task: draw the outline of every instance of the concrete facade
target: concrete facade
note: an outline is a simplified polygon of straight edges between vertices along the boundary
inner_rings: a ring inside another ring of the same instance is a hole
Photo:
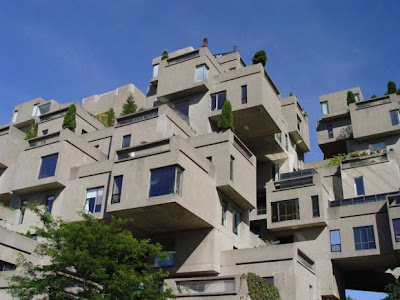
[[[340,153],[358,152],[335,165],[327,165],[328,161],[305,164],[304,153],[310,150],[308,117],[296,96],[282,98],[276,86],[261,64],[247,66],[237,51],[213,55],[207,47],[196,49],[189,47],[170,53],[168,59],[157,57],[152,60],[153,73],[146,96],[131,83],[106,93],[85,98],[77,105],[75,132],[62,128],[63,119],[70,103],[63,104],[38,98],[15,106],[10,123],[0,127],[0,228],[2,275],[13,275],[17,253],[21,252],[36,263],[43,263],[31,254],[36,241],[24,236],[39,220],[31,211],[23,209],[29,202],[38,202],[43,208],[51,206],[51,214],[71,221],[79,219],[79,211],[85,210],[101,220],[113,216],[135,219],[131,229],[135,236],[149,238],[162,244],[166,251],[173,251],[171,258],[162,267],[171,274],[166,282],[181,299],[249,299],[244,273],[253,272],[277,285],[283,300],[300,299],[344,299],[344,288],[352,288],[381,291],[392,277],[386,271],[399,266],[400,226],[399,124],[395,124],[400,100],[399,96],[391,95],[365,101],[359,88],[350,89],[358,95],[359,102],[347,105],[346,90],[320,97],[320,103],[327,106],[317,128],[317,136],[321,148],[327,158]],[[217,129],[222,107],[227,98],[232,104],[235,132]],[[116,114],[115,124],[107,128],[94,117],[112,108]],[[132,95],[138,107],[137,112],[120,117],[124,101]],[[32,119],[38,121],[38,136],[25,141],[25,134]],[[0,282],[0,298],[9,299],[4,290],[8,283],[2,278]],[[332,126],[332,133],[327,133],[328,125]],[[370,124],[363,122],[368,117]]]

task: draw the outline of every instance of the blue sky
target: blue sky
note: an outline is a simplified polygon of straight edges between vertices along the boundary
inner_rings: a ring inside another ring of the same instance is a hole
[[[359,85],[365,97],[384,94],[388,80],[394,80],[400,88],[400,0],[374,1],[370,0],[300,1],[296,0],[250,1],[140,1],[62,0],[10,1],[0,0],[0,98],[2,105],[0,112],[0,125],[9,122],[13,108],[17,104],[40,96],[46,99],[55,99],[61,102],[78,101],[87,96],[108,91],[131,82],[145,92],[151,76],[151,59],[161,54],[164,49],[171,51],[191,45],[199,48],[203,37],[208,37],[210,50],[215,53],[231,51],[235,44],[246,62],[250,65],[252,56],[258,49],[265,49],[268,56],[266,68],[283,96],[293,92],[298,97],[308,113],[313,150],[305,157],[309,161],[323,159],[316,142],[315,124],[321,114],[317,96]]]

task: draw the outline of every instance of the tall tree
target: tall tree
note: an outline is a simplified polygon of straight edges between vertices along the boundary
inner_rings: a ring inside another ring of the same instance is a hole
[[[131,232],[125,229],[127,221],[119,219],[112,219],[111,223],[108,225],[87,214],[82,214],[83,220],[69,223],[59,219],[53,219],[49,213],[41,212],[35,209],[44,225],[40,228],[35,228],[36,234],[44,240],[35,248],[35,254],[40,257],[50,259],[50,264],[38,266],[28,261],[22,256],[20,257],[17,266],[24,271],[10,278],[8,291],[14,298],[22,300],[35,299],[63,300],[70,299],[103,299],[107,300],[128,299],[165,299],[174,298],[169,288],[160,292],[160,286],[167,274],[153,264],[155,259],[166,260],[167,254],[162,252],[160,244],[153,244],[147,239],[139,240],[133,237]]]
[[[391,81],[390,80],[387,84],[387,90],[386,94],[398,93],[397,92],[397,88],[395,82]]]
[[[261,63],[264,67],[266,64],[267,60],[267,56],[265,51],[263,50],[258,50],[254,55],[252,59],[253,64]]]
[[[110,108],[107,112],[105,125],[106,127],[110,127],[114,125],[115,121],[115,114],[113,108]]]
[[[388,296],[383,300],[399,300],[400,298],[400,284],[399,280],[395,280],[392,284],[387,285],[385,288],[385,292],[389,293],[388,294]]]
[[[221,118],[217,125],[219,127],[218,128],[226,130],[226,129],[230,129],[233,131],[235,130],[233,122],[233,118],[232,107],[230,101],[226,99],[223,106],[221,114]]]
[[[71,104],[68,109],[64,117],[62,128],[65,129],[69,129],[74,132],[76,127],[76,108],[75,104]]]
[[[137,106],[132,95],[129,95],[129,96],[126,101],[126,102],[123,106],[122,110],[121,115],[122,116],[132,113],[136,112],[137,108]]]

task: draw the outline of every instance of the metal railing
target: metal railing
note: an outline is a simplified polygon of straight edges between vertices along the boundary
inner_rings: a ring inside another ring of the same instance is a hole
[[[356,108],[358,109],[362,109],[371,107],[379,105],[386,104],[391,102],[389,98],[390,97],[382,97],[380,98],[372,99],[365,101],[357,102],[356,104]]]
[[[373,164],[385,162],[389,161],[389,160],[386,155],[380,155],[382,156],[378,156],[364,159],[359,159],[351,161],[342,161],[341,168],[344,169],[352,168],[357,167],[365,166]]]
[[[44,115],[40,116],[40,122],[49,121],[57,118],[64,117],[66,113],[66,110],[56,113],[51,113]]]
[[[29,147],[31,148],[43,145],[52,143],[60,141],[59,140],[59,138],[60,132],[56,132],[51,134],[39,137],[29,140]]]
[[[386,201],[388,196],[400,193],[398,191],[394,191],[396,192],[392,192],[379,194],[365,196],[361,196],[357,197],[344,199],[340,200],[337,200],[329,202],[330,207],[335,207],[351,205],[367,203],[372,202]]]
[[[158,115],[158,108],[153,110],[152,110],[138,114],[137,113],[129,117],[123,118],[117,120],[117,124],[120,126],[134,123],[146,120],[152,118],[157,117]]]
[[[280,180],[285,180],[297,178],[309,176],[311,176],[316,173],[314,169],[303,169],[305,170],[293,171],[295,172],[282,173],[280,176]]]

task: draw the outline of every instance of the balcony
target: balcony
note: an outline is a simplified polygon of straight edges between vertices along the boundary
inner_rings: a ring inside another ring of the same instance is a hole
[[[398,194],[398,190],[394,192],[384,193],[380,194],[364,196],[362,196],[351,198],[344,199],[340,200],[330,201],[329,204],[330,207],[336,207],[352,205],[368,203],[373,202],[387,201],[387,200],[389,196]]]
[[[314,183],[313,181],[313,177],[316,172],[314,169],[306,169],[304,170],[296,171],[294,172],[284,173],[280,175],[280,180],[275,182],[274,185],[275,186],[275,190],[279,190],[297,187],[304,186],[312,185]]]
[[[136,112],[135,113],[124,116],[117,118],[117,127],[119,127],[135,123],[154,118],[158,116],[158,108],[153,108],[147,110]]]
[[[341,163],[341,169],[343,170],[351,168],[361,167],[380,163],[388,162],[389,160],[387,156],[386,151],[382,152],[384,153],[373,154],[366,157],[358,157],[345,160],[344,159]]]
[[[54,133],[38,137],[30,139],[28,142],[30,148],[33,148],[59,142],[60,140],[60,131]]]
[[[59,110],[52,112],[46,113],[40,116],[40,123],[41,123],[64,117],[68,109],[68,107],[61,110]]]

